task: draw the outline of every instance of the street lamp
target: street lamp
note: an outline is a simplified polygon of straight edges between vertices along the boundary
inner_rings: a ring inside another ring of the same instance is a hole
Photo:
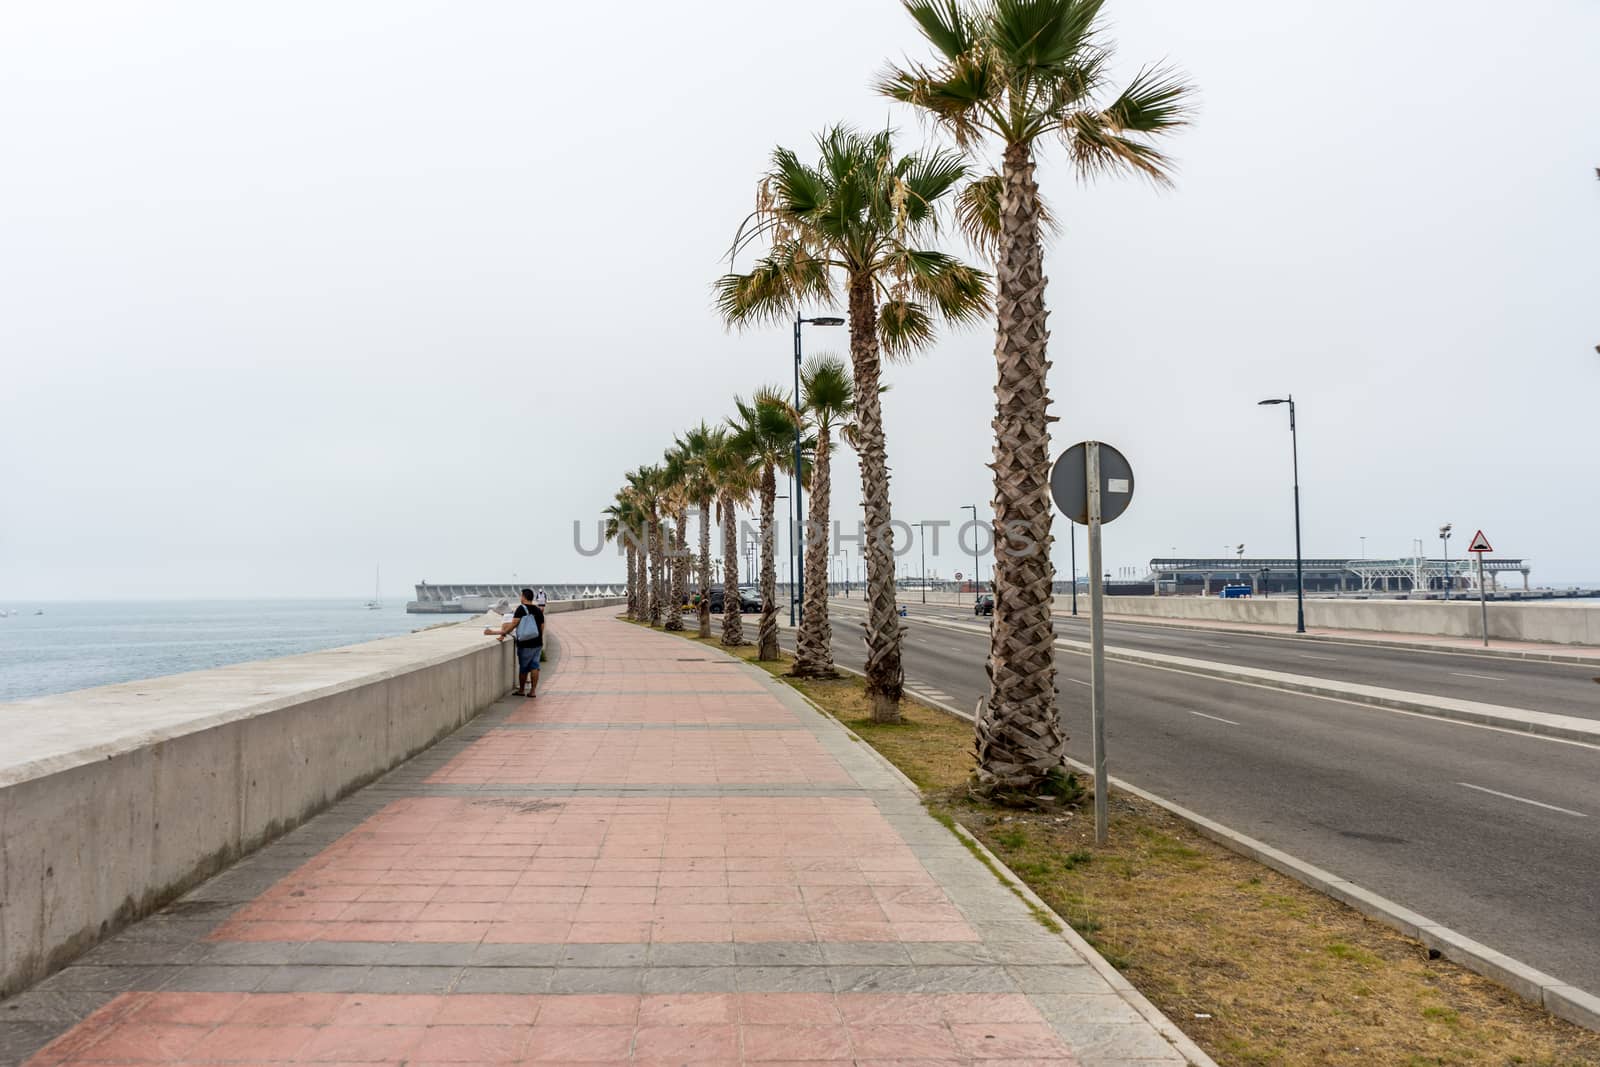
[[[796,605],[803,594],[804,536],[799,533],[804,524],[802,490],[800,483],[802,440],[801,425],[798,413],[801,407],[800,384],[800,372],[802,361],[802,325],[807,324],[822,326],[841,326],[845,324],[844,318],[826,316],[805,318],[797,313],[793,328],[794,351],[794,408],[797,414],[795,422],[793,470],[791,477],[791,488],[794,498],[795,533],[791,550],[791,566],[799,575],[799,587],[791,586],[791,625],[795,624]]]
[[[918,528],[919,532],[920,571],[921,603],[926,605],[926,585],[925,528],[926,524],[923,520],[913,524]]]
[[[791,543],[788,550],[790,613],[790,627],[796,626],[796,611],[794,594],[795,542],[793,519],[793,504],[790,496],[786,494],[775,494],[774,500],[791,501],[789,505],[791,528]]]
[[[979,562],[980,558],[976,533],[976,528],[978,524],[977,509],[975,505],[966,505],[961,507],[961,510],[971,510],[973,517],[972,521],[975,528],[973,549],[974,555],[974,571],[973,575],[974,591],[974,604],[978,603],[980,586],[979,577],[980,566]]]
[[[1450,601],[1450,564],[1448,552],[1448,541],[1454,525],[1447,523],[1439,528],[1439,536],[1443,544],[1444,566],[1444,601]]]
[[[1257,402],[1262,406],[1288,404],[1292,446],[1294,493],[1296,556],[1297,628],[1297,633],[1305,633],[1304,606],[1303,565],[1301,542],[1301,527],[1298,478],[1297,433],[1294,402],[1291,395],[1284,398],[1273,398]]]

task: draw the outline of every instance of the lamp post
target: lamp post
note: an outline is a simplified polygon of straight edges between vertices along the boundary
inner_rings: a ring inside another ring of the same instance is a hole
[[[1448,542],[1454,525],[1447,523],[1439,528],[1439,535],[1443,545],[1444,567],[1444,600],[1449,602],[1451,589],[1450,562],[1448,552]]]
[[[918,528],[919,532],[918,538],[919,542],[920,565],[921,604],[926,604],[927,581],[926,570],[925,543],[925,522],[921,521],[913,524]]]
[[[800,481],[802,441],[801,424],[798,414],[801,408],[800,375],[802,360],[802,326],[807,323],[822,326],[842,326],[845,322],[843,318],[826,316],[805,318],[797,313],[793,328],[794,351],[794,408],[797,414],[795,422],[793,470],[791,477],[791,487],[794,498],[795,533],[792,537],[791,568],[799,577],[798,587],[791,583],[791,625],[795,625],[797,608],[803,614],[803,607],[798,607],[803,596],[804,536],[801,532],[804,522],[802,492]]]
[[[1263,406],[1285,404],[1289,405],[1289,420],[1291,433],[1293,469],[1296,557],[1297,633],[1305,633],[1303,570],[1298,474],[1297,433],[1294,402],[1291,394],[1283,398],[1275,398],[1263,400],[1257,403]]]
[[[788,505],[791,531],[791,543],[788,549],[790,616],[790,623],[791,627],[796,625],[796,612],[794,594],[794,573],[795,563],[794,554],[796,549],[793,520],[794,519],[793,504],[790,496],[785,494],[775,494],[774,500],[791,501]]]
[[[1071,615],[1078,616],[1078,609],[1075,546],[1076,542],[1075,525],[1069,518],[1069,552],[1071,567]]]
[[[973,516],[972,522],[975,528],[973,549],[974,555],[974,571],[973,575],[974,589],[974,603],[978,604],[981,585],[979,580],[980,564],[980,555],[976,537],[976,528],[978,524],[976,505],[965,505],[960,509],[971,511]]]

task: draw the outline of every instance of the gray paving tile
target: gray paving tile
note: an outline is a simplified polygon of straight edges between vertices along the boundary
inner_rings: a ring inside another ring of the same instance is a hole
[[[214,942],[193,947],[199,950],[200,956],[196,962],[217,965],[233,965],[246,964],[279,965],[295,962],[296,954],[304,947],[299,943],[275,942]]]
[[[374,966],[369,969],[354,991],[359,993],[408,994],[443,994],[451,990],[462,971],[460,967],[416,966]]]
[[[1009,965],[1034,965],[1087,966],[1086,961],[1067,943],[1052,935],[1048,935],[1031,941],[1008,942],[996,945],[993,951],[1000,962]]]
[[[1078,1027],[1114,1025],[1137,1025],[1143,1021],[1142,1016],[1121,996],[1110,992],[1101,994],[1034,994],[1030,998],[1043,1016],[1064,1033],[1074,1033]]]
[[[615,993],[632,994],[643,992],[643,968],[572,967],[559,967],[554,970],[548,991],[553,994]]]
[[[557,959],[557,966],[596,967],[633,967],[645,964],[648,949],[646,945],[634,943],[614,944],[595,943],[591,944],[567,944]]]
[[[120,992],[137,989],[157,989],[182,969],[178,967],[130,965],[113,966],[72,965],[34,985],[35,990],[47,991]]]
[[[163,991],[251,992],[256,990],[266,978],[278,968],[271,966],[226,966],[196,965],[184,968],[163,987]]]
[[[35,990],[20,994],[0,1003],[0,1026],[23,1022],[75,1023],[115,997],[116,993],[108,992],[73,991],[56,992]]]
[[[731,942],[713,943],[681,943],[668,942],[649,944],[647,959],[651,967],[706,967],[732,964],[734,960],[734,946]]]
[[[1014,980],[1019,991],[1027,993],[1105,993],[1113,991],[1109,983],[1089,966],[1006,966],[1005,971]]]
[[[739,992],[757,992],[780,993],[790,992],[821,993],[834,991],[830,975],[832,968],[811,966],[749,966],[734,968]]]
[[[739,990],[740,968],[729,966],[651,966],[643,971],[643,992],[653,994],[708,992],[733,992]]]
[[[317,966],[293,964],[273,968],[257,988],[256,992],[355,992],[371,968],[364,966],[317,965]]]
[[[57,1036],[58,1029],[55,1024],[42,1022],[19,1022],[0,1026],[0,1064],[9,1067],[20,1064]]]
[[[206,950],[204,945],[191,942],[128,940],[120,937],[91,949],[77,960],[75,965],[100,965],[104,966],[186,964],[201,961]]]
[[[472,950],[467,963],[475,967],[554,967],[560,958],[564,945],[515,944],[493,944],[486,943],[467,947]]]
[[[548,968],[486,967],[488,968],[465,968],[457,980],[454,992],[460,994],[470,993],[493,994],[542,994],[550,990],[554,969]]]
[[[733,945],[735,962],[739,965],[766,966],[820,966],[826,962],[818,944],[795,942],[756,942],[752,943],[737,943]]]
[[[459,967],[476,963],[479,945],[468,943],[440,943],[419,942],[415,943],[391,943],[383,946],[382,958],[373,962],[391,966],[407,965]],[[536,965],[542,961],[532,958],[540,954],[523,952],[524,965]],[[525,948],[543,948],[548,946],[517,946]],[[350,960],[351,964],[362,961]]]
[[[1076,1027],[1072,1032],[1073,1050],[1083,1067],[1121,1067],[1130,1062],[1182,1065],[1186,1060],[1150,1025],[1142,1020],[1137,1024]]]
[[[906,943],[905,948],[912,963],[920,965],[957,965],[965,963],[991,964],[996,962],[995,955],[989,947],[980,943],[950,942],[928,942],[924,943]]]
[[[305,965],[346,965],[355,966],[390,963],[389,950],[395,946],[379,942],[309,942],[295,947],[289,963]]]
[[[911,965],[911,959],[906,945],[895,942],[824,942],[820,947],[826,963],[833,965],[871,966],[876,965]]]

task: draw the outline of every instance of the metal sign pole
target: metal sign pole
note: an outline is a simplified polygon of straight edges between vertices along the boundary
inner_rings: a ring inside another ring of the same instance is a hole
[[[1480,551],[1476,553],[1478,578],[1480,595],[1480,609],[1482,625],[1482,636],[1484,648],[1489,646],[1489,630],[1488,626],[1483,564],[1483,553]]]
[[[1087,502],[1090,604],[1092,761],[1094,774],[1095,830],[1097,844],[1105,844],[1108,837],[1108,793],[1104,734],[1105,678],[1101,536],[1102,516],[1100,446],[1098,442],[1088,442],[1085,450]]]

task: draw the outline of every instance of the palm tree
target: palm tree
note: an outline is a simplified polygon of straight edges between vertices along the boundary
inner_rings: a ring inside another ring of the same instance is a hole
[[[689,459],[681,441],[675,441],[674,445],[666,451],[661,469],[667,515],[675,520],[676,530],[670,533],[672,545],[669,555],[669,600],[665,628],[670,631],[680,631],[684,628],[683,617],[683,605],[687,597],[687,569],[689,561],[686,557],[687,511],[690,499],[687,483],[689,475]]]
[[[722,533],[723,579],[724,587],[721,644],[732,648],[746,644],[743,633],[738,561],[737,512],[739,506],[748,504],[753,490],[752,469],[739,438],[728,427],[711,430],[707,448],[707,470],[716,491],[718,515]]]
[[[1039,193],[1034,178],[1036,141],[1058,136],[1080,176],[1131,172],[1161,185],[1170,182],[1170,162],[1152,140],[1188,123],[1193,89],[1170,67],[1146,67],[1115,97],[1106,91],[1110,53],[1100,18],[1103,0],[905,0],[905,6],[936,54],[931,63],[890,69],[879,82],[880,92],[923,109],[953,135],[959,148],[970,151],[992,138],[1002,150],[997,197],[991,180],[972,195],[993,202],[993,213],[972,209],[962,221],[983,238],[986,217],[998,226],[990,244],[997,261],[996,403],[993,502],[996,542],[994,573],[996,607],[991,632],[990,695],[976,726],[979,785],[987,791],[1035,793],[1060,776],[1066,750],[1055,698],[1053,650],[1049,414],[1047,339]]]
[[[903,679],[894,578],[893,541],[885,437],[879,400],[881,357],[907,356],[931,341],[936,317],[955,323],[970,322],[987,312],[987,275],[923,243],[937,232],[941,203],[968,174],[960,156],[944,151],[896,157],[888,130],[868,137],[841,124],[818,137],[819,164],[807,166],[791,150],[778,148],[759,188],[757,208],[735,239],[734,255],[760,240],[769,241],[768,250],[749,273],[724,275],[715,285],[719,311],[731,325],[780,322],[806,304],[832,302],[841,283],[847,299],[866,534],[864,549],[868,575],[867,680],[874,722],[898,722]]]
[[[684,462],[683,481],[684,492],[699,513],[699,545],[697,573],[699,600],[697,617],[699,638],[710,637],[710,614],[709,603],[711,580],[710,544],[711,504],[715,487],[709,471],[708,458],[713,432],[703,420],[698,426],[690,428],[676,443]]]
[[[664,553],[660,519],[662,474],[659,467],[644,466],[627,474],[630,490],[642,514],[644,529],[643,573],[647,595],[645,599],[645,617],[652,627],[659,626],[664,596],[661,579],[661,571]]]
[[[637,571],[637,548],[642,538],[643,526],[641,514],[628,490],[624,489],[617,493],[613,504],[604,509],[605,519],[605,536],[608,541],[620,540],[626,548],[626,592],[627,602],[626,613],[629,618],[637,620],[641,617],[640,584]]]
[[[827,572],[830,545],[831,449],[834,428],[843,428],[854,411],[854,388],[849,370],[841,359],[828,355],[812,358],[802,370],[802,413],[815,437],[809,487],[812,512],[806,535],[806,550],[803,558],[805,599],[796,641],[797,655],[791,675],[827,679],[838,676],[832,657]]]
[[[758,482],[761,534],[761,575],[762,613],[758,629],[757,658],[764,661],[779,660],[775,559],[776,527],[774,521],[777,473],[793,471],[796,413],[778,387],[763,387],[755,392],[749,402],[736,397],[737,414],[732,423],[732,432]],[[724,603],[726,613],[728,592],[725,588]]]

